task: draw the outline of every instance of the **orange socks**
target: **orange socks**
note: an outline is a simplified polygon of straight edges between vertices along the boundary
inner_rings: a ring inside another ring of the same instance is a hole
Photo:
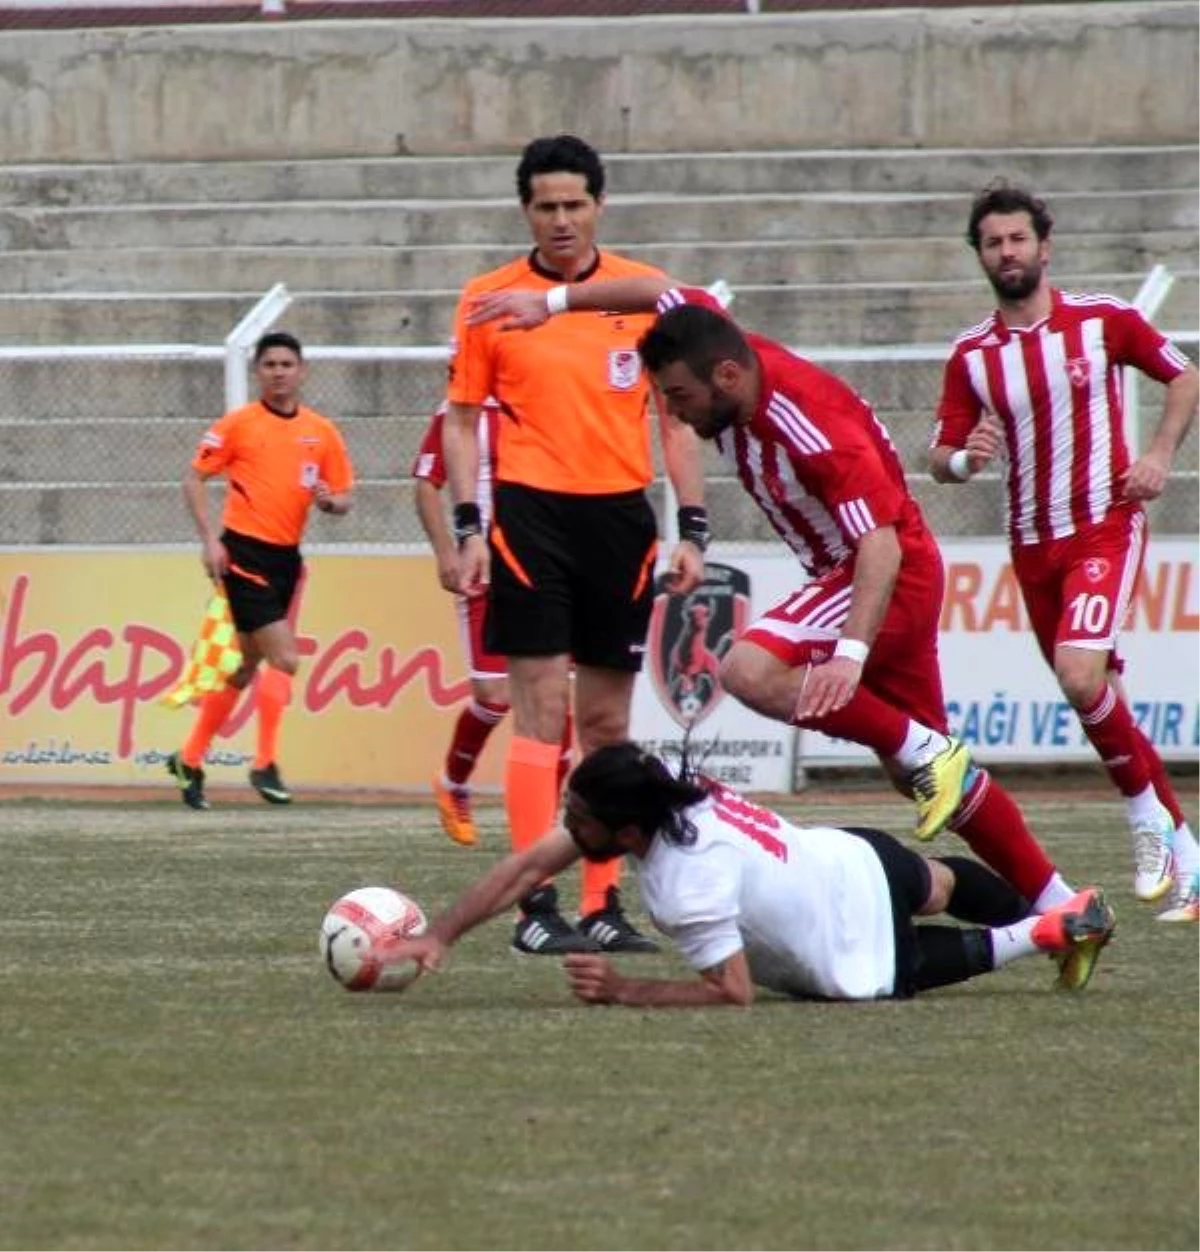
[[[505,784],[505,800],[513,850],[523,851],[553,827],[557,813],[559,797],[557,774],[561,746],[514,735],[511,741],[507,761]]]
[[[206,752],[214,736],[231,713],[242,693],[240,689],[228,685],[217,691],[208,693],[201,700],[197,717],[192,730],[181,751],[182,762],[193,768],[201,767]]]
[[[257,727],[256,751],[253,763],[254,769],[262,769],[276,760],[279,730],[284,710],[290,701],[292,682],[291,676],[283,671],[264,666],[258,678],[256,699]]]
[[[582,889],[579,913],[583,917],[606,908],[608,888],[618,886],[622,863],[620,858],[604,863],[582,862]]]

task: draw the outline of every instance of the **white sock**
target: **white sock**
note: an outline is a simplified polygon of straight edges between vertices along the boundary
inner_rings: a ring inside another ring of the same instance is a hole
[[[1033,904],[1033,910],[1035,914],[1040,914],[1068,901],[1076,893],[1073,889],[1056,870]]]
[[[1148,824],[1161,822],[1167,811],[1158,798],[1153,786],[1149,784],[1142,792],[1135,796],[1125,798],[1128,821],[1132,830]]]
[[[914,720],[909,720],[904,742],[893,757],[904,771],[910,771],[925,763],[949,746],[949,739],[944,735]]]
[[[1181,875],[1193,874],[1200,870],[1200,846],[1186,820],[1175,830],[1172,841],[1173,852],[1176,859],[1177,873]]]
[[[1030,917],[1005,927],[991,928],[989,932],[992,946],[994,968],[998,968],[1022,957],[1034,954],[1040,950],[1032,939],[1032,932],[1038,918]]]

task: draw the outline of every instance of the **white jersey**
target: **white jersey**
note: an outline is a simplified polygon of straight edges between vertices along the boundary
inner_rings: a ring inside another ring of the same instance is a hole
[[[869,842],[833,827],[799,827],[733,792],[720,789],[685,813],[696,829],[695,842],[682,847],[658,835],[638,867],[642,902],[657,928],[673,941],[691,967],[700,972],[744,950],[754,984],[785,994],[838,999],[870,999],[889,996],[894,990],[896,959],[891,896],[883,865]]]

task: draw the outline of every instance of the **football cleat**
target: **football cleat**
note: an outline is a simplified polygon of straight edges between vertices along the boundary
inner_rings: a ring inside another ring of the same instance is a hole
[[[276,764],[272,762],[261,768],[251,768],[248,776],[251,785],[266,802],[273,804],[289,804],[293,797],[281,778]]]
[[[186,806],[195,810],[207,810],[210,806],[204,795],[205,772],[202,767],[192,767],[183,762],[180,754],[176,752],[169,755],[166,761],[166,769],[175,779],[181,790],[181,799]]]
[[[1172,888],[1174,861],[1172,844],[1173,824],[1165,808],[1158,818],[1148,818],[1134,825],[1131,830],[1131,839],[1135,869],[1134,894],[1142,901],[1155,902]]]
[[[1115,913],[1105,900],[1103,890],[1091,886],[1077,893],[1070,900],[1038,917],[1030,935],[1037,946],[1053,955],[1059,970],[1056,986],[1065,990],[1078,991],[1086,987],[1092,976],[1098,955],[1111,939],[1116,927]]]
[[[479,840],[473,819],[470,804],[470,793],[468,787],[449,784],[442,779],[434,778],[432,786],[443,830],[452,841],[463,846],[475,846]]]
[[[919,841],[930,841],[945,828],[961,803],[972,773],[973,762],[968,748],[958,740],[951,738],[946,747],[911,772],[909,779],[914,795],[918,815],[914,834]]]
[[[1166,897],[1165,906],[1156,916],[1156,920],[1162,922],[1200,922],[1200,874],[1194,871],[1190,873],[1176,873],[1170,893]]]
[[[601,951],[600,945],[570,925],[557,908],[557,890],[551,884],[539,888],[521,901],[522,915],[515,927],[512,947],[515,952],[524,955],[559,956],[572,953]]]
[[[580,932],[599,945],[600,949],[608,953],[641,953],[656,952],[660,950],[657,943],[637,930],[629,921],[621,907],[619,890],[615,887],[609,887],[606,892],[604,907],[580,918],[578,925]]]

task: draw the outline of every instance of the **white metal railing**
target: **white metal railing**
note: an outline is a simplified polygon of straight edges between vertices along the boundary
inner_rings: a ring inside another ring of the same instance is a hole
[[[255,342],[282,314],[292,304],[292,297],[284,283],[276,283],[255,305],[232,330],[225,340],[225,389],[227,410],[244,406],[249,400],[248,366]]]

